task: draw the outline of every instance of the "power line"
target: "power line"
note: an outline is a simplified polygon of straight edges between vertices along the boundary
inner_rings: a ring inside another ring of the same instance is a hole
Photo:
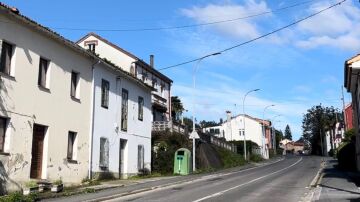
[[[274,30],[258,37],[252,39],[244,42],[219,51],[214,52],[198,58],[187,61],[174,65],[158,69],[159,71],[176,67],[191,63],[197,61],[202,58],[213,55],[214,54],[223,53],[227,51],[229,51],[236,48],[250,43],[266,37],[275,33],[283,30],[287,28],[295,25],[301,22],[320,14],[334,7],[338,6],[348,0],[342,0],[342,1],[335,3],[328,7],[310,15],[299,20],[293,22],[287,25],[280,28]]]
[[[180,29],[196,27],[211,25],[225,23],[241,20],[252,18],[260,16],[278,12],[291,8],[307,4],[313,2],[313,0],[309,0],[309,1],[302,2],[288,6],[279,8],[277,9],[259,13],[241,17],[230,19],[216,21],[205,23],[194,24],[188,25],[175,26],[163,27],[143,28],[125,29],[100,29],[82,28],[78,28],[58,27],[51,27],[49,28],[60,30],[81,31],[88,31],[109,32],[128,32],[149,31],[158,31],[163,30]]]

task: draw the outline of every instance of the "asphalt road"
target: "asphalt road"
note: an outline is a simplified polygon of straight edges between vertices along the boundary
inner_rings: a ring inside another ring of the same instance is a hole
[[[179,185],[152,191],[112,199],[107,201],[191,201],[195,202],[206,201],[249,201],[254,202],[267,201],[278,201],[295,202],[302,201],[304,196],[309,192],[309,185],[315,176],[320,167],[321,157],[299,156],[290,156],[284,160],[270,165],[231,173],[201,181]]]
[[[176,177],[115,189],[105,190],[100,192],[50,200],[48,201],[133,201],[162,201],[166,202],[187,201],[195,202],[206,201],[249,201],[253,202],[262,201],[274,201],[278,202],[283,201],[290,202],[304,201],[304,197],[309,191],[308,187],[320,168],[321,161],[321,157],[305,156],[287,156],[284,160],[254,167],[240,168],[231,169],[208,175],[201,175]]]

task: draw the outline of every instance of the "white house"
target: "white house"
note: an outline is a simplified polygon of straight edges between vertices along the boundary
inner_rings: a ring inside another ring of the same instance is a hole
[[[91,121],[92,79],[92,66],[94,62],[91,55],[76,45],[48,29],[19,14],[19,10],[0,4],[0,21],[8,23],[0,23],[0,112],[0,160],[1,180],[9,182],[9,189],[20,187],[22,183],[34,179],[46,179],[50,181],[62,179],[63,183],[79,183],[83,179],[87,178],[89,161],[89,138]]]
[[[268,158],[268,148],[266,145],[268,142],[263,134],[264,134],[262,125],[261,120],[252,117],[248,115],[240,115],[233,117],[228,112],[228,117],[226,121],[221,124],[222,125],[212,127],[204,128],[202,132],[209,132],[213,131],[217,137],[224,137],[228,141],[240,141],[244,140],[244,120],[245,122],[245,136],[246,140],[250,140],[258,145],[261,149],[261,154],[264,158]]]
[[[98,35],[94,33],[89,33],[78,41],[77,42],[78,45],[84,48],[94,52],[100,55],[100,57],[105,58],[111,62],[118,66],[123,70],[127,72],[141,80],[145,83],[151,86],[155,89],[152,93],[152,99],[151,97],[153,120],[155,122],[167,122],[171,121],[171,88],[172,80],[163,74],[158,71],[154,68],[154,57],[152,54],[150,57],[150,65],[131,53],[123,49],[109,41]]]
[[[100,64],[95,66],[94,71],[94,105],[93,124],[91,165],[90,169],[92,177],[97,178],[108,177],[123,178],[143,172],[145,169],[151,171],[151,124],[152,120],[151,107],[151,93],[152,87],[145,84],[136,78],[128,74],[121,69],[112,67],[104,68]]]

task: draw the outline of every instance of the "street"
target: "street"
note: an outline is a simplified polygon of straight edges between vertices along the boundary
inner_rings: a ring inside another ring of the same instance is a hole
[[[277,161],[270,164],[243,170],[233,170],[219,173],[215,175],[206,175],[201,178],[186,178],[190,176],[179,177],[170,179],[175,183],[171,185],[159,188],[161,184],[170,183],[167,181],[162,181],[145,183],[140,185],[125,187],[121,189],[106,190],[102,192],[75,196],[66,199],[66,201],[163,201],[244,201],[302,201],[309,191],[308,187],[315,176],[320,167],[321,158],[314,156],[288,156],[283,160]],[[51,201],[60,201],[65,199],[63,198],[50,200]],[[184,181],[182,178],[189,179]],[[155,186],[157,188],[150,188]]]

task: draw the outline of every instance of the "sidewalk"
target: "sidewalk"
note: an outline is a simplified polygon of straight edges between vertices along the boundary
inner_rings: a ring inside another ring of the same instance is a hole
[[[336,202],[347,201],[360,201],[360,189],[355,185],[354,180],[351,176],[350,173],[339,170],[336,167],[337,163],[337,159],[327,159],[325,167],[322,172],[322,176],[315,191],[312,201],[320,201],[320,202],[324,201],[328,202],[332,201]]]

